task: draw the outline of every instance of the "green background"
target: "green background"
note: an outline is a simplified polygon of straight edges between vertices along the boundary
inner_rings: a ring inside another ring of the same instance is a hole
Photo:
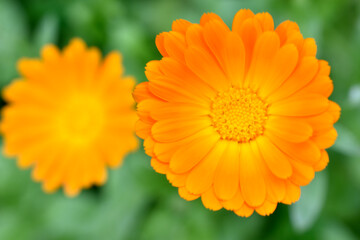
[[[83,38],[89,46],[98,46],[105,54],[114,49],[122,51],[127,74],[135,76],[139,82],[145,81],[144,66],[151,59],[161,59],[154,42],[156,34],[170,30],[172,21],[180,17],[197,23],[204,12],[214,12],[219,14],[229,26],[234,15],[240,8],[249,8],[255,12],[269,11],[277,24],[287,19],[295,21],[299,24],[304,37],[315,37],[318,47],[318,58],[328,60],[332,68],[331,74],[335,87],[331,98],[342,106],[342,117],[336,125],[339,135],[337,142],[329,151],[330,163],[324,171],[317,174],[310,186],[303,187],[300,201],[291,206],[279,205],[275,213],[268,217],[262,217],[256,214],[247,219],[241,218],[231,212],[223,210],[215,212],[205,209],[199,200],[188,202],[179,197],[176,188],[171,187],[164,176],[154,172],[150,166],[150,159],[143,152],[142,148],[137,152],[129,155],[120,169],[109,171],[109,181],[102,187],[83,191],[78,197],[71,199],[65,197],[61,190],[51,196],[42,192],[40,184],[31,181],[30,170],[19,170],[14,160],[0,157],[0,240],[35,239],[157,239],[197,239],[306,239],[343,240],[360,239],[360,43],[360,0],[248,0],[244,1],[196,0],[173,1],[167,0],[150,1],[82,0],[0,0],[0,86],[4,86],[17,77],[16,62],[21,56],[38,57],[41,46],[47,43],[54,43],[63,47],[75,36]]]

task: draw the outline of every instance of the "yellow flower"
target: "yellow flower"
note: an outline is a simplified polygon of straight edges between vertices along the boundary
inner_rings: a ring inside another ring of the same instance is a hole
[[[249,10],[241,10],[235,15],[231,31],[218,16],[212,13],[203,15],[199,24],[193,24],[185,20],[176,20],[172,26],[172,31],[163,33],[157,36],[156,45],[163,57],[160,61],[152,61],[147,64],[146,75],[149,81],[138,85],[133,95],[138,103],[138,114],[140,118],[136,126],[137,135],[144,139],[145,152],[152,157],[151,164],[156,171],[166,175],[173,186],[178,187],[180,196],[187,200],[192,200],[200,197],[205,207],[214,210],[225,208],[241,216],[250,216],[255,211],[261,215],[271,214],[279,203],[291,204],[300,198],[300,186],[306,185],[314,178],[315,172],[324,169],[328,162],[328,156],[325,150],[333,144],[338,135],[332,125],[338,120],[340,112],[339,105],[327,99],[333,90],[333,84],[329,77],[330,69],[326,61],[316,59],[316,45],[313,38],[304,39],[296,23],[288,21],[283,22],[275,30],[272,16],[267,13],[254,14]]]
[[[53,45],[44,46],[41,59],[21,59],[17,65],[22,77],[15,81],[4,90],[3,94],[9,105],[4,108],[2,116],[1,130],[4,136],[4,151],[7,156],[13,156],[18,158],[18,164],[22,169],[34,165],[33,180],[42,181],[44,191],[51,192],[63,185],[66,195],[71,196],[78,194],[81,189],[89,187],[94,184],[101,185],[106,181],[107,175],[106,167],[118,167],[127,153],[136,149],[138,144],[133,132],[133,126],[136,120],[136,114],[133,108],[134,103],[131,94],[135,81],[132,77],[122,77],[123,73],[120,53],[112,52],[102,62],[100,51],[96,48],[87,48],[84,42],[79,39],[75,39],[61,52]]]

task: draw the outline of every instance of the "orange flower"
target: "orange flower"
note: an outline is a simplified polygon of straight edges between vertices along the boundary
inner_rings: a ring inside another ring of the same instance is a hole
[[[87,48],[84,42],[79,39],[73,39],[62,53],[53,45],[45,46],[42,51],[42,59],[21,59],[17,65],[23,78],[15,81],[3,91],[3,96],[10,104],[3,110],[1,128],[4,135],[4,150],[6,155],[18,157],[18,166],[23,168],[34,165],[33,180],[42,181],[44,191],[52,192],[62,185],[67,196],[76,195],[83,188],[87,188],[94,184],[100,185],[106,181],[106,166],[116,167],[122,162],[122,158],[130,151],[136,149],[138,144],[133,132],[133,126],[136,121],[136,113],[133,107],[134,102],[130,93],[135,83],[133,77],[121,77],[123,73],[120,54],[115,52],[109,54],[102,63],[100,51],[95,48]]]
[[[307,185],[314,177],[314,173],[325,168],[328,162],[328,153],[324,150],[334,144],[337,134],[332,125],[338,120],[340,112],[339,105],[327,99],[333,90],[333,84],[329,77],[330,69],[326,61],[316,59],[316,46],[313,38],[304,39],[296,23],[286,20],[275,29],[272,17],[267,13],[254,14],[249,10],[240,10],[235,16],[231,31],[218,16],[212,13],[203,15],[199,24],[193,24],[185,20],[176,20],[172,26],[172,31],[163,33],[157,36],[156,45],[163,57],[160,61],[152,61],[147,64],[146,75],[149,81],[140,84],[135,88],[134,96],[138,104],[138,114],[140,118],[136,126],[137,135],[144,139],[145,152],[152,157],[151,164],[156,171],[166,175],[173,186],[178,187],[180,196],[187,200],[192,200],[200,197],[205,207],[214,210],[225,208],[233,211],[240,216],[249,216],[255,211],[261,215],[271,214],[279,203],[291,204],[300,198],[300,186]]]

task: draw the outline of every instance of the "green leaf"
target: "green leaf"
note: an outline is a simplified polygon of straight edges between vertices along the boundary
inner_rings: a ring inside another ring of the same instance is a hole
[[[325,226],[321,229],[320,233],[321,235],[319,239],[330,240],[354,240],[358,239],[351,231],[347,226],[342,223],[338,221],[328,221]]]
[[[324,204],[327,191],[328,180],[327,177],[327,172],[321,172],[317,173],[315,179],[308,185],[302,188],[301,196],[299,201],[291,206],[289,212],[292,225],[295,231],[302,233],[310,229],[313,225],[317,219],[322,209]]]
[[[344,126],[340,124],[336,124],[336,128],[339,135],[337,140],[333,148],[338,151],[346,155],[351,156],[360,156],[360,144],[355,134],[348,129]]]
[[[46,44],[52,43],[56,43],[56,42],[58,35],[59,24],[59,20],[57,16],[52,14],[48,14],[43,17],[36,30],[34,37],[34,43],[36,47],[37,50],[39,50]]]
[[[25,23],[25,19],[24,15],[16,1],[0,1],[0,66],[0,87],[1,87],[9,83],[12,79],[16,77],[16,62],[19,57],[26,55],[26,50],[28,46],[28,42],[26,41],[27,33],[27,29]]]

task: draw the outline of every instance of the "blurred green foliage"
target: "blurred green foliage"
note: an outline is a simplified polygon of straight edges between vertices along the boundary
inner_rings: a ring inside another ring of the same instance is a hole
[[[98,46],[105,54],[115,49],[122,52],[127,74],[135,76],[139,82],[145,81],[144,66],[149,60],[161,58],[154,45],[155,34],[170,30],[172,21],[180,17],[197,23],[203,12],[216,12],[230,25],[234,15],[240,8],[249,8],[256,12],[269,11],[274,18],[276,25],[287,19],[297,21],[305,37],[314,37],[318,45],[318,57],[329,61],[332,68],[331,76],[334,81],[335,89],[331,98],[342,106],[342,116],[336,127],[340,135],[334,147],[329,150],[331,160],[326,170],[318,174],[309,186],[303,187],[302,196],[299,202],[289,207],[281,204],[270,217],[261,217],[255,214],[247,220],[227,211],[213,212],[205,209],[199,200],[187,202],[179,197],[176,189],[171,187],[164,176],[157,174],[151,169],[149,159],[141,150],[128,156],[121,169],[109,171],[109,180],[105,186],[84,191],[77,198],[69,199],[60,191],[52,195],[42,193],[40,184],[32,182],[30,170],[19,171],[15,161],[0,157],[0,239],[32,239],[37,240],[46,239],[158,239],[210,239],[298,239],[351,240],[360,238],[360,32],[360,0],[354,0],[223,0],[141,1],[121,0],[0,0],[0,87],[4,86],[17,77],[16,62],[21,56],[38,57],[41,46],[47,43],[54,43],[62,47],[73,37],[82,37],[90,46]]]

